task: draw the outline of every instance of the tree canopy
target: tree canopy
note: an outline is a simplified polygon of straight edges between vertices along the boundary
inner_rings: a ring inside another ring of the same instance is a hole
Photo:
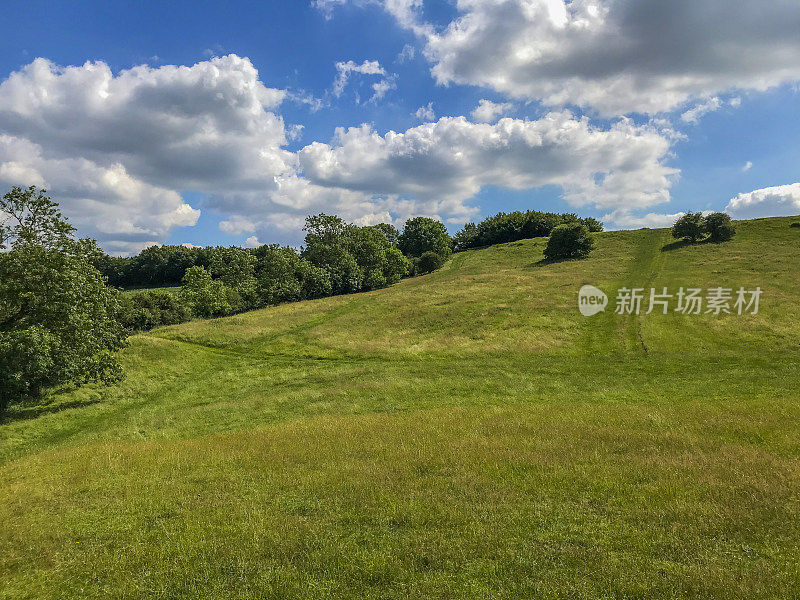
[[[95,380],[110,382],[121,377],[121,368],[113,354],[124,345],[126,334],[117,319],[120,293],[107,287],[103,278],[92,264],[101,253],[93,240],[75,240],[73,230],[43,190],[15,187],[0,199],[0,214],[5,215],[0,228],[0,238],[6,251],[0,254],[0,407],[27,398],[35,398],[49,387]]]

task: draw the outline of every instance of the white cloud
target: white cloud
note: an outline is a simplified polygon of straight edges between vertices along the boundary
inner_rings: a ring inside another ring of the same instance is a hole
[[[414,46],[410,44],[405,44],[402,50],[397,56],[397,62],[404,63],[413,60],[416,54],[416,50]]]
[[[248,237],[245,241],[245,248],[257,248],[263,245],[259,240],[256,235]]]
[[[252,221],[241,216],[237,216],[229,220],[224,220],[219,223],[219,229],[222,231],[231,235],[238,235],[242,233],[251,233],[256,230],[256,226]]]
[[[337,130],[334,145],[315,142],[299,152],[300,164],[306,176],[314,185],[388,197],[415,198],[417,211],[432,214],[463,215],[472,212],[464,203],[487,184],[517,189],[526,189],[548,185],[560,186],[567,201],[576,206],[589,205],[615,210],[646,207],[668,201],[671,179],[677,172],[664,164],[671,143],[649,126],[636,126],[624,119],[607,130],[595,128],[585,118],[577,119],[568,112],[550,113],[536,122],[505,118],[494,125],[470,123],[464,117],[445,118],[410,129],[404,133],[389,132],[382,137],[368,126]]]
[[[725,210],[728,214],[737,219],[748,219],[768,217],[800,215],[800,183],[765,188],[741,194],[730,200]]]
[[[743,166],[741,170],[743,171],[741,172],[746,172],[750,170],[753,166],[753,164],[751,161],[747,161]]]
[[[419,107],[415,113],[414,113],[416,118],[422,121],[431,121],[435,120],[435,112],[432,107],[433,103],[431,102],[425,106]]]
[[[440,32],[420,19],[421,0],[350,0],[357,4],[380,4],[397,19],[399,24],[420,36],[425,44],[424,53],[433,65],[432,73],[438,84],[463,84],[487,87],[514,98],[540,100],[550,106],[576,105],[593,109],[608,117],[636,112],[652,114],[678,108],[689,100],[711,96],[733,90],[765,90],[785,82],[800,81],[799,2],[780,0],[732,3],[724,0],[457,0],[458,17]],[[347,0],[317,0],[317,5],[329,10]]]
[[[510,103],[496,103],[486,99],[479,100],[479,105],[472,111],[471,115],[476,122],[490,123],[495,121],[501,116],[509,112],[514,106]]]
[[[383,98],[388,91],[396,89],[396,80],[394,76],[392,76],[373,84],[372,87],[374,93],[369,102],[375,102]]]
[[[184,202],[179,194],[172,190],[146,183],[132,176],[120,162],[101,165],[83,158],[49,158],[39,145],[19,137],[0,135],[0,180],[5,186],[18,185],[22,186],[35,185],[48,189],[55,199],[60,201],[63,212],[81,230],[81,234],[97,238],[110,251],[124,253],[131,249],[140,250],[156,241],[165,239],[172,227],[194,226],[201,212]]]
[[[360,65],[351,60],[336,63],[337,76],[333,84],[333,94],[337,97],[341,96],[347,84],[352,73],[356,73],[366,75],[386,75],[385,71],[378,61],[374,61],[366,60]]]
[[[706,114],[718,110],[722,105],[721,100],[717,97],[712,97],[696,105],[682,114],[681,119],[685,122],[695,124]]]
[[[282,117],[271,112],[284,100],[285,92],[264,86],[250,61],[233,55],[185,66],[136,67],[114,74],[103,61],[62,68],[39,58],[0,83],[0,134],[3,139],[0,160],[0,184],[38,184],[46,186],[84,235],[96,235],[106,248],[117,250],[164,240],[171,228],[195,224],[199,213],[181,199],[180,191],[193,190],[204,193],[209,204],[243,193],[267,194],[275,188],[275,177],[294,172],[295,156],[281,148],[287,141]]]

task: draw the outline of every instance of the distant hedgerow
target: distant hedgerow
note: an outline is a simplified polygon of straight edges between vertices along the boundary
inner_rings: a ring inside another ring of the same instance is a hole
[[[462,230],[458,232],[454,238],[454,249],[457,251],[526,239],[549,236],[555,227],[564,224],[576,223],[582,225],[590,232],[598,232],[603,231],[603,223],[591,217],[581,218],[574,214],[561,214],[536,211],[516,212],[508,213],[499,213],[485,219],[479,223],[467,223]]]

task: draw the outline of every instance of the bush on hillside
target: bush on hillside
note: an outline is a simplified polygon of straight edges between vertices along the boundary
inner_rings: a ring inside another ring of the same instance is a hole
[[[706,232],[706,223],[705,219],[701,213],[695,213],[689,212],[679,218],[672,227],[672,236],[677,239],[682,239],[692,242],[696,242],[703,238]]]
[[[794,222],[790,224],[791,229],[792,228],[800,228],[800,222]]]
[[[723,242],[731,240],[735,234],[735,228],[731,221],[730,216],[725,213],[713,213],[705,217],[706,232],[707,231],[712,242]]]
[[[129,294],[123,294],[117,319],[126,329],[144,331],[160,326],[177,324],[191,320],[192,312],[189,306],[176,294],[165,291],[152,290],[137,292]]]
[[[447,259],[439,254],[431,251],[427,251],[420,256],[415,262],[415,274],[421,275],[430,273],[442,267]]]
[[[575,223],[565,224],[555,227],[551,233],[544,251],[544,255],[547,260],[555,260],[579,258],[586,258],[594,248],[594,243],[586,226],[577,222]]]

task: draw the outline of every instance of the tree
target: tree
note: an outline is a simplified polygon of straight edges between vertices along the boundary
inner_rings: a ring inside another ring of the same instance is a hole
[[[410,266],[408,261],[397,248],[393,247],[383,228],[371,227],[359,227],[346,223],[339,217],[320,214],[307,218],[305,227],[306,235],[302,257],[316,267],[323,269],[328,273],[333,293],[349,293],[380,288],[398,281],[407,274]]]
[[[0,253],[0,408],[27,398],[37,398],[48,388],[94,381],[109,383],[119,380],[123,373],[114,353],[125,345],[126,332],[115,318],[119,308],[119,292],[108,287],[94,264],[101,254],[94,240],[74,240],[74,230],[61,215],[56,204],[41,189],[13,187],[0,201],[0,215],[5,215],[5,221],[0,224],[0,244],[9,251]]]
[[[386,237],[389,242],[392,246],[397,246],[399,239],[399,231],[393,225],[386,223],[381,223],[372,227],[381,231]]]
[[[315,266],[325,269],[329,275],[333,294],[350,293],[359,291],[363,285],[364,273],[349,249],[348,237],[350,236],[353,226],[346,223],[338,216],[321,214],[307,217],[304,229],[306,233],[304,246],[301,255]]]
[[[602,222],[592,217],[585,217],[583,218],[579,218],[578,221],[587,227],[590,233],[601,232],[604,230],[604,226]]]
[[[430,273],[442,267],[447,259],[432,251],[427,251],[420,256],[416,261],[415,273],[419,275]]]
[[[577,222],[573,223],[560,225],[554,228],[551,233],[544,251],[544,257],[548,260],[553,260],[579,258],[586,258],[594,248],[594,243],[586,226]]]
[[[452,253],[452,240],[445,227],[441,222],[427,217],[416,217],[406,222],[403,232],[399,238],[398,247],[407,257],[419,257],[428,250],[446,257]]]
[[[672,227],[672,234],[674,238],[687,240],[694,243],[700,240],[705,235],[706,229],[706,221],[702,214],[689,212],[679,218]]]
[[[474,223],[470,222],[465,224],[461,230],[457,232],[453,239],[453,247],[456,252],[479,246],[479,233],[478,228]]]
[[[214,280],[209,272],[203,267],[195,266],[187,270],[180,293],[180,297],[190,308],[193,314],[202,317],[216,317],[233,313],[236,300],[234,292],[220,280]]]
[[[731,240],[735,234],[735,228],[731,220],[730,216],[725,213],[711,213],[705,218],[706,228],[709,234],[711,241],[716,242],[723,242]]]

